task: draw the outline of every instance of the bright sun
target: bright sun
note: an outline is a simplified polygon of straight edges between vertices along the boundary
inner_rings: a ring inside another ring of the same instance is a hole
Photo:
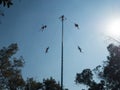
[[[107,31],[108,35],[109,35],[115,38],[118,37],[120,37],[120,18],[116,18],[109,20],[109,22],[107,24]]]

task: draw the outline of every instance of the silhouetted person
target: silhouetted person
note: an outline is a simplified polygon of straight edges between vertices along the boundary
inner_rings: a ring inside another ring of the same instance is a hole
[[[43,25],[41,28],[42,32],[43,31],[47,28],[47,25]]]
[[[79,29],[79,25],[75,23],[76,24],[74,24],[77,29]]]
[[[78,50],[82,53],[82,49],[78,46]]]
[[[46,49],[45,53],[48,53],[49,47],[49,45]]]

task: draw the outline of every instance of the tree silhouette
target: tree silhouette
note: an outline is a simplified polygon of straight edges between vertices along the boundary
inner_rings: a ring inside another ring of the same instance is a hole
[[[32,78],[27,78],[26,85],[25,86],[25,90],[38,90],[43,88],[43,84],[39,82],[38,82]]]
[[[4,47],[2,47],[4,48],[0,50],[0,90],[4,89],[5,88],[9,89],[10,90],[17,90],[18,88],[22,88],[24,85],[24,81],[21,74],[21,68],[23,67],[24,63],[24,61],[22,57],[18,58],[12,56],[18,51],[18,47],[16,43],[14,44],[12,44],[7,47],[8,48]]]
[[[13,6],[12,0],[0,0],[0,5],[4,5],[2,6],[7,7],[9,8],[12,4]]]
[[[4,7],[10,8],[11,4],[12,6],[13,4],[12,0],[0,0],[0,5]],[[2,8],[0,8],[0,17],[3,16],[1,17],[5,16],[5,14],[2,10]],[[1,19],[0,21],[0,25],[2,23]]]
[[[110,44],[107,48],[107,49],[109,52],[109,56],[107,56],[107,59],[108,60],[104,61],[103,65],[99,65],[93,70],[88,69],[84,69],[81,73],[77,73],[76,76],[75,82],[78,84],[83,84],[88,86],[89,87],[88,90],[120,90],[120,46],[115,46],[114,44]],[[95,82],[95,81],[93,77],[93,73],[94,71],[99,78],[100,80],[100,82]]]
[[[81,72],[83,73],[77,73],[76,76],[76,83],[83,83],[89,86],[90,86],[92,81],[93,77],[92,71],[89,69],[85,69]]]
[[[61,87],[58,81],[57,83],[56,80],[51,77],[50,78],[44,79],[43,78],[43,82],[38,82],[32,78],[28,78],[26,82],[25,90],[61,90]],[[67,89],[62,89],[65,90],[69,90]]]
[[[24,61],[22,57],[22,56],[18,58],[12,56],[18,51],[18,47],[16,43],[13,44],[9,45],[8,47],[4,47],[1,49],[0,50],[0,90],[7,90],[5,89],[10,90],[61,90],[61,85],[56,80],[51,77],[52,78],[43,79],[43,82],[40,82],[33,79],[33,77],[31,78],[27,78],[27,80],[24,80],[21,73],[22,67],[23,67],[25,62]],[[69,90],[67,89],[62,89],[65,90]]]
[[[61,87],[58,81],[58,83],[55,81],[56,80],[51,77],[49,80],[49,78],[45,79],[43,79],[43,86],[44,90],[61,90]]]

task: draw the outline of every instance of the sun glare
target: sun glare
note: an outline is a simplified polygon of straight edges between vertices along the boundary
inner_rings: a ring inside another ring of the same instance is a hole
[[[115,37],[113,38],[120,37],[120,18],[115,18],[111,20],[109,20],[109,22],[107,24],[107,34],[110,36]]]

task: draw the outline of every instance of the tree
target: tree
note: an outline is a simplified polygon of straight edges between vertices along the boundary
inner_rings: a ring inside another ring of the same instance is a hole
[[[43,86],[42,83],[38,82],[32,78],[27,78],[26,85],[25,86],[25,90],[37,90],[42,89]]]
[[[0,5],[3,5],[5,8],[7,5],[8,9],[12,4],[13,6],[12,0],[0,0]]]
[[[78,84],[83,84],[88,86],[89,88],[87,89],[92,90],[120,90],[120,46],[115,46],[114,44],[110,44],[107,48],[107,49],[109,52],[109,56],[107,56],[107,60],[105,61],[104,61],[103,65],[99,65],[93,70],[88,69],[84,69],[81,73],[77,73],[76,76],[75,82]],[[93,73],[94,71],[100,80],[100,82],[95,82],[95,80],[93,78]]]
[[[18,58],[12,56],[18,51],[18,46],[15,42],[14,44],[12,44],[7,47],[3,47],[0,51],[0,90],[8,89],[9,90],[61,90],[61,87],[58,81],[57,83],[56,80],[51,77],[52,78],[43,79],[43,82],[40,82],[33,79],[33,77],[31,78],[27,78],[27,80],[25,81],[22,76],[21,72],[22,68],[23,67],[25,62],[24,61],[24,60],[22,56]],[[65,89],[63,90],[67,90],[69,89]]]
[[[56,80],[51,77],[50,78],[44,79],[43,78],[43,82],[38,82],[32,78],[28,78],[26,82],[25,90],[61,90],[61,87],[58,81],[57,83]],[[69,89],[65,89],[63,90],[67,90]]]
[[[50,79],[46,78],[48,79],[43,79],[43,90],[61,90],[61,86],[60,85],[58,81],[58,83],[55,81],[56,80],[51,77]]]
[[[18,50],[18,47],[16,43],[14,44],[12,44],[7,47],[8,48],[4,47],[2,47],[4,48],[0,50],[0,90],[4,89],[5,88],[9,89],[10,90],[17,90],[19,88],[23,88],[23,87],[25,83],[21,74],[21,69],[24,65],[24,61],[22,57],[19,58],[13,57],[14,53],[15,55]]]
[[[0,0],[0,5],[4,5],[2,6],[10,8],[11,5],[13,5],[12,0]],[[3,16],[1,17],[5,16],[5,15],[1,8],[0,9],[0,16]],[[2,23],[0,19],[0,25]]]

